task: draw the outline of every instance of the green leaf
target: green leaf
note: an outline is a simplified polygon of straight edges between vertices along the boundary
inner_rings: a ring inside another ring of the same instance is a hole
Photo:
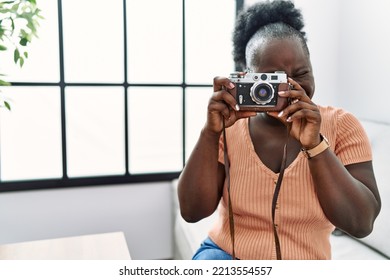
[[[13,18],[10,18],[11,21],[12,33],[15,29],[15,24]]]
[[[4,105],[7,109],[11,111],[11,107],[9,103],[6,101],[4,101]]]
[[[17,14],[17,12],[19,8],[20,3],[17,3],[13,5],[11,9],[12,13]]]
[[[22,68],[24,64],[24,60],[25,61],[23,57],[19,57],[20,68],[21,66]]]
[[[0,86],[9,86],[10,84],[10,83],[0,79]]]
[[[0,4],[11,4],[15,2],[15,0],[13,1],[5,1]]]
[[[28,41],[26,38],[22,38],[19,42],[20,45],[25,46],[27,45]]]
[[[0,51],[4,51],[7,50],[7,47],[3,45],[0,45]]]
[[[26,50],[24,53],[24,56],[27,60],[28,56],[28,52]]]
[[[20,57],[20,53],[18,49],[16,48],[14,52],[14,62],[17,63]]]

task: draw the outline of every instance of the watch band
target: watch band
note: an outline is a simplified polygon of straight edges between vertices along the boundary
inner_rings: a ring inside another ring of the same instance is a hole
[[[328,148],[330,147],[329,143],[326,137],[324,137],[321,133],[320,136],[321,142],[315,147],[311,149],[306,149],[302,148],[301,150],[305,156],[309,159],[310,159],[316,156],[324,151]]]

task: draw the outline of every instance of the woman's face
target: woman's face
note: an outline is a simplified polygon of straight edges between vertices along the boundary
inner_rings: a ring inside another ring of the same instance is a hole
[[[303,88],[308,96],[312,98],[315,88],[315,84],[310,60],[309,56],[298,39],[294,38],[290,38],[286,39],[271,39],[261,40],[257,46],[256,54],[248,64],[252,71],[259,73],[271,73],[277,71],[283,71],[291,78],[300,84]]]

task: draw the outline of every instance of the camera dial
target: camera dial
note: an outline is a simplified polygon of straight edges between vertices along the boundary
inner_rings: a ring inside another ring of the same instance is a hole
[[[259,76],[255,75],[252,77],[254,81],[257,81],[259,78]]]

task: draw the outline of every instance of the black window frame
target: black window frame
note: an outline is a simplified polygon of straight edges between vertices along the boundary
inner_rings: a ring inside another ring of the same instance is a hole
[[[131,40],[127,35],[127,27],[126,0],[123,0],[124,48],[124,83],[75,83],[65,82],[64,71],[64,51],[63,28],[62,0],[57,0],[58,6],[58,22],[59,44],[59,65],[60,81],[56,83],[26,82],[11,82],[12,86],[24,87],[47,86],[55,86],[60,89],[61,111],[62,170],[62,177],[53,179],[41,179],[6,181],[0,181],[0,192],[19,191],[43,189],[49,189],[94,186],[157,182],[170,181],[179,177],[180,171],[176,172],[147,173],[143,174],[129,174],[129,153],[128,104],[128,88],[133,87],[180,87],[182,91],[182,166],[184,166],[187,153],[192,151],[186,151],[185,147],[186,137],[185,139],[186,129],[185,121],[186,105],[186,89],[200,87],[212,87],[212,84],[186,84],[186,38],[185,29],[186,19],[185,8],[186,0],[182,0],[182,83],[178,84],[160,84],[132,83],[128,81],[128,69],[127,64],[128,50],[127,45],[131,44]],[[75,177],[69,178],[67,174],[67,159],[65,91],[66,86],[76,86],[85,87],[96,86],[100,87],[111,86],[119,86],[124,88],[125,148],[125,163],[126,173],[123,175],[103,176]],[[236,15],[244,7],[244,0],[236,0]]]

